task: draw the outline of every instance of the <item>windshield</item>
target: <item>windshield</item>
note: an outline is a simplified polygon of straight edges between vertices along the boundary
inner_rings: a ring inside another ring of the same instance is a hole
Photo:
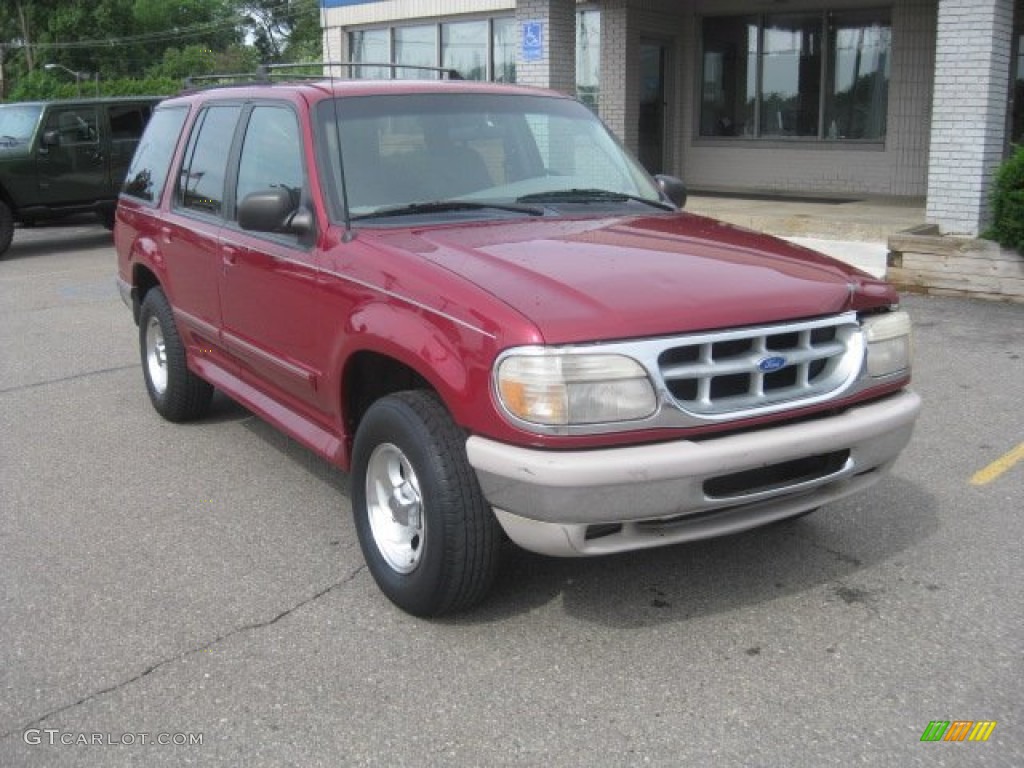
[[[543,96],[471,93],[382,95],[343,98],[320,104],[318,116],[322,167],[331,183],[336,212],[341,210],[341,167],[338,161],[339,142],[351,218],[370,218],[408,205],[410,214],[424,214],[423,204],[457,200],[480,205],[431,207],[431,211],[477,215],[488,210],[506,215],[535,210],[515,204],[534,200],[552,205],[581,204],[625,205],[632,201],[663,206],[659,191],[642,167],[627,154],[589,109],[572,100]]]
[[[23,143],[31,139],[40,115],[42,107],[38,105],[1,105],[0,110],[0,144]]]

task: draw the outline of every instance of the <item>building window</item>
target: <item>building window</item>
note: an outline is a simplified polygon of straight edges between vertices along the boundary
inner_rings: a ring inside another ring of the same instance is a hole
[[[391,59],[389,29],[369,29],[356,31],[350,34],[350,61],[355,62],[389,63]],[[378,67],[359,67],[352,69],[352,77],[358,78],[379,79],[390,77],[390,69]]]
[[[447,23],[441,25],[441,44],[442,66],[458,71],[463,78],[470,80],[488,80],[487,64],[488,54],[488,21],[474,21]]]
[[[593,10],[577,11],[576,18],[576,78],[577,98],[596,112],[599,103],[600,65],[600,12]]]
[[[1012,101],[1013,106],[1011,122],[1010,139],[1011,143],[1019,145],[1024,144],[1024,29],[1018,29],[1015,35],[1016,52],[1013,76],[1011,86],[1013,90]]]
[[[516,54],[519,43],[519,26],[514,17],[504,17],[414,25],[361,29],[349,33],[350,61],[354,63],[366,62],[367,66],[352,67],[352,77],[370,79],[405,78],[435,78],[433,72],[411,68],[417,66],[454,68],[464,79],[516,83]],[[576,53],[577,97],[596,111],[598,105],[600,85],[600,10],[589,9],[576,12],[577,49]],[[402,67],[388,68],[370,66],[385,63],[409,65],[409,69]]]
[[[517,26],[514,18],[508,17],[492,19],[492,79],[498,82],[511,83],[516,83],[516,40]]]
[[[394,63],[410,65],[414,67],[438,67],[437,40],[437,28],[434,24],[423,26],[398,27],[394,29]],[[408,69],[398,68],[395,72],[395,78],[434,79],[435,75],[430,71],[412,68]]]
[[[699,135],[708,137],[787,138],[880,141],[885,139],[891,39],[891,24],[888,10],[798,13],[704,18],[702,26],[703,64]]]

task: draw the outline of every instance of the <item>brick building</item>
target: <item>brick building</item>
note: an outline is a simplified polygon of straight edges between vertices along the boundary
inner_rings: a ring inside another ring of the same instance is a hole
[[[377,0],[322,0],[325,60],[438,65],[456,68],[466,77],[544,86],[573,93],[590,105],[651,171],[678,174],[695,190],[829,197],[889,196],[927,199],[927,218],[948,233],[976,234],[986,223],[988,188],[993,171],[1015,142],[1024,142],[1024,0],[620,0]],[[356,76],[385,76],[366,67]]]

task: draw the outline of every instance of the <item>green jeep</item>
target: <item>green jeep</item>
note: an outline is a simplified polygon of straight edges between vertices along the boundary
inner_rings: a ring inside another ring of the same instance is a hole
[[[111,226],[119,190],[144,128],[158,99],[154,97],[123,97],[44,102],[27,102],[0,104],[0,255],[6,252],[12,241],[15,221],[28,226],[39,220],[87,211],[95,211],[107,226]]]

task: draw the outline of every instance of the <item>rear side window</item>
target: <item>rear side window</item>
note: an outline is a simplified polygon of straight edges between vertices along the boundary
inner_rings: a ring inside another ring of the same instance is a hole
[[[151,108],[147,105],[118,105],[110,107],[108,113],[111,130],[111,137],[112,141],[138,140],[142,134],[150,113]]]
[[[188,111],[186,107],[160,109],[156,110],[136,151],[126,177],[122,193],[149,202],[158,203],[169,172],[169,166]]]
[[[197,119],[190,136],[179,178],[176,199],[177,205],[188,210],[220,217],[223,207],[225,182],[227,165],[234,134],[241,109],[240,105],[217,105],[205,109]]]

